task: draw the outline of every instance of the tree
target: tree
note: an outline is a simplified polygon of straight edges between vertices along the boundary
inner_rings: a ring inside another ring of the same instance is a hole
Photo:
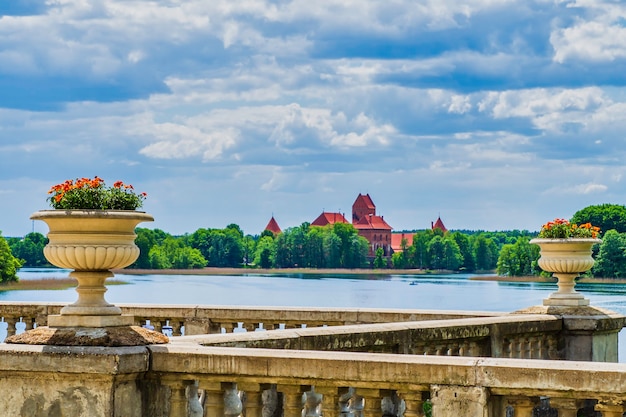
[[[18,281],[17,271],[22,265],[22,261],[15,257],[14,257],[8,244],[4,237],[0,233],[0,283],[14,281]]]
[[[149,255],[152,248],[156,245],[160,245],[166,238],[172,236],[159,229],[136,228],[135,232],[137,236],[134,243],[140,248],[140,254],[138,258],[130,267],[131,268],[145,269],[154,268],[152,267]]]
[[[264,236],[259,239],[256,246],[256,251],[255,255],[254,262],[259,267],[267,269],[272,267],[274,263],[275,251],[274,239],[269,236]]]
[[[379,247],[376,251],[375,253],[374,264],[373,263],[374,268],[379,269],[384,268],[386,264],[386,263],[383,256],[384,252],[383,248]]]
[[[430,260],[429,268],[436,269],[445,269],[445,249],[442,236],[437,233],[430,241],[428,244],[428,253]]]
[[[23,239],[15,238],[11,238],[7,239],[9,245],[12,253],[15,257],[23,261],[23,266],[30,267],[36,267],[49,266],[48,262],[44,256],[43,251],[44,247],[47,242],[47,238],[41,233],[34,232],[26,235]]]
[[[626,235],[618,233],[616,230],[609,230],[604,235],[595,264],[592,271],[594,276],[603,277],[621,278],[626,276]]]
[[[473,272],[476,268],[476,264],[474,256],[474,252],[471,245],[470,240],[468,236],[462,233],[458,232],[453,232],[451,236],[459,247],[460,253],[462,257],[460,268],[461,268],[468,272]]]
[[[161,269],[192,269],[205,267],[207,262],[199,250],[185,245],[182,239],[178,239],[174,237],[168,237],[159,245],[154,246],[150,251],[149,256],[150,264],[152,268]]]
[[[537,262],[539,255],[539,247],[536,245],[530,245],[528,237],[518,237],[514,244],[507,244],[503,245],[498,258],[496,270],[499,275],[510,276],[526,276],[535,275],[540,271]]]
[[[619,233],[623,233],[626,232],[626,206],[614,204],[603,204],[599,205],[592,205],[576,212],[570,221],[577,224],[589,223],[600,228],[603,233],[610,230],[615,230]]]
[[[459,248],[455,240],[450,237],[446,236],[443,240],[443,247],[444,257],[443,261],[444,269],[455,271],[458,270],[462,263],[463,257]]]

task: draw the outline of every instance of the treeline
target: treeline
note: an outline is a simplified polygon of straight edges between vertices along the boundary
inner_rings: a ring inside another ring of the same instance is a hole
[[[380,247],[373,258],[368,256],[369,244],[351,224],[338,224],[319,227],[304,223],[276,235],[268,231],[255,236],[245,235],[237,224],[231,224],[223,229],[199,229],[190,234],[174,236],[159,229],[136,228],[136,243],[140,249],[140,257],[130,268],[151,269],[188,269],[209,267],[312,268],[380,268],[442,270],[471,272],[496,270],[498,274],[509,276],[540,275],[543,271],[538,267],[539,247],[528,243],[537,233],[519,230],[494,232],[464,230],[443,233],[440,229],[415,231],[411,242],[402,240],[401,250],[386,258]],[[591,274],[603,277],[626,277],[626,206],[604,204],[597,206],[590,206],[576,213],[570,221],[577,223],[590,222],[604,230],[603,242],[594,249],[596,263]],[[35,267],[49,266],[43,255],[43,248],[48,240],[40,233],[30,233],[23,238],[0,238],[0,273],[7,275],[20,266]],[[6,245],[3,253],[2,241]]]
[[[180,236],[174,236],[159,229],[136,228],[136,243],[140,250],[139,259],[129,268],[148,269],[188,269],[208,267],[315,268],[386,268],[464,271],[493,270],[496,266],[500,249],[505,244],[516,241],[519,236],[529,236],[528,232],[513,231],[507,232],[453,232],[443,233],[440,229],[417,231],[411,245],[406,240],[402,242],[403,251],[395,253],[391,258],[383,256],[382,249],[378,250],[374,258],[368,257],[369,244],[351,224],[340,223],[323,227],[312,226],[307,222],[299,226],[287,229],[278,235],[265,231],[257,236],[245,235],[238,225],[232,223],[223,229],[198,229],[193,233]],[[43,234],[30,233],[23,238],[7,238],[11,253],[26,267],[50,267],[42,253],[47,240]]]

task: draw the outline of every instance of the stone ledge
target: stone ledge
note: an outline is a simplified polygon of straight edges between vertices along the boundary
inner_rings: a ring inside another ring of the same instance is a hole
[[[96,328],[57,328],[42,326],[17,335],[9,336],[4,343],[11,344],[46,345],[61,346],[104,346],[108,347],[139,346],[169,343],[169,338],[163,334],[138,326],[127,326]]]

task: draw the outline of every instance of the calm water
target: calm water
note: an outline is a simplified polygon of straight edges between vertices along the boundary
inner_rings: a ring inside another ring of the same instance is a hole
[[[462,310],[508,312],[535,305],[540,305],[543,299],[556,290],[556,284],[532,283],[512,283],[470,280],[471,275],[443,275],[429,276],[399,275],[379,276],[345,275],[332,276],[324,275],[260,275],[256,274],[225,276],[201,275],[133,275],[117,274],[116,279],[129,283],[125,285],[109,285],[106,297],[110,303],[145,303],[313,307],[355,307]],[[590,299],[592,305],[626,314],[626,285],[614,284],[580,284],[575,288]],[[0,291],[0,301],[39,301],[72,302],[76,300],[75,288],[65,290],[25,291]],[[53,269],[24,269],[19,272],[20,279],[67,277],[68,271]],[[626,336],[622,333],[620,340],[620,360],[626,360]]]

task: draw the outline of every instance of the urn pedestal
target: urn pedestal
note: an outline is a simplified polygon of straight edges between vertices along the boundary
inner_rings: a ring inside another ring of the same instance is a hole
[[[539,266],[545,271],[550,272],[558,279],[558,291],[551,294],[548,298],[543,300],[543,306],[589,306],[589,300],[575,290],[575,278],[581,273],[590,270],[595,262],[592,256],[592,248],[594,244],[601,243],[601,239],[587,238],[553,239],[539,239],[533,239],[529,242],[540,246],[540,257],[538,261]]]
[[[44,249],[44,255],[51,264],[61,268],[72,269],[70,276],[76,279],[78,283],[76,290],[78,297],[77,301],[62,308],[60,315],[52,315],[48,317],[48,326],[53,327],[79,327],[96,328],[116,326],[130,326],[134,324],[134,317],[122,315],[120,308],[107,302],[104,296],[106,291],[105,283],[106,279],[115,275],[109,270],[123,268],[133,263],[139,257],[139,249],[134,242],[136,235],[134,230],[139,223],[155,220],[152,216],[144,212],[107,210],[43,210],[32,214],[31,219],[44,221],[49,227],[48,242]]]

